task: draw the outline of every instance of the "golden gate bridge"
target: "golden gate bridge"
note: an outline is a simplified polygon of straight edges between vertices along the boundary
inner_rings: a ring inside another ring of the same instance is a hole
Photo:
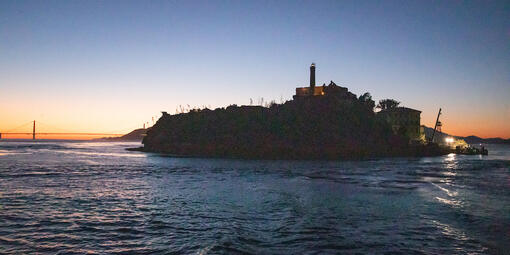
[[[33,140],[35,140],[37,136],[41,135],[50,136],[55,136],[53,135],[62,136],[105,136],[112,137],[121,136],[126,133],[111,132],[113,133],[101,133],[79,132],[36,132],[36,122],[35,120],[23,124],[12,129],[5,131],[0,131],[0,139],[4,138],[11,135],[31,135]],[[31,132],[29,131],[16,131],[28,126],[31,128]],[[38,121],[38,126],[41,124],[48,127],[59,130],[57,128],[52,127],[49,125],[45,124]]]

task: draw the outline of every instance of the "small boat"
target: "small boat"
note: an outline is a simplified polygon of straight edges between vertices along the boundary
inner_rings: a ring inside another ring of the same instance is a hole
[[[471,146],[463,147],[457,146],[455,150],[455,151],[457,154],[470,155],[488,155],[488,150],[483,146],[480,147],[482,148],[478,148]]]

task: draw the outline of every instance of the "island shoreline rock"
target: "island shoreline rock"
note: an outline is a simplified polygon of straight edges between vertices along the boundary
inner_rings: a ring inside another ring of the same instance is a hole
[[[143,147],[137,147],[133,148],[126,148],[127,151],[134,151],[148,153],[155,153],[165,157],[184,158],[199,158],[222,159],[250,160],[299,160],[312,161],[321,160],[336,161],[351,160],[358,161],[375,160],[379,160],[387,158],[410,158],[433,157],[447,155],[451,153],[455,153],[454,151],[446,148],[431,148],[422,150],[422,152],[418,152],[403,154],[385,155],[366,157],[353,157],[331,158],[312,157],[306,158],[295,158],[289,157],[289,158],[274,156],[276,157],[255,157],[231,156],[225,155],[227,156],[201,155],[203,154],[176,154],[163,151],[155,151],[147,150]]]

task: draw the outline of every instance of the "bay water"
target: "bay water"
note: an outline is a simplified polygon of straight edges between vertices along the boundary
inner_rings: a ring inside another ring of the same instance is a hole
[[[489,156],[450,155],[424,158],[391,158],[362,161],[299,161],[180,158],[151,153],[125,151],[131,147],[139,147],[140,143],[114,143],[71,141],[0,141],[0,254],[286,254],[510,254],[510,145],[489,145]]]

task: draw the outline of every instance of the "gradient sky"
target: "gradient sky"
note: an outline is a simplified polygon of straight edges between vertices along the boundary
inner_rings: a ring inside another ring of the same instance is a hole
[[[173,113],[178,105],[221,107],[231,104],[249,104],[250,98],[257,102],[259,98],[278,101],[291,99],[296,87],[307,85],[309,77],[309,64],[314,61],[317,65],[317,84],[333,81],[359,95],[368,90],[376,100],[393,97],[405,106],[422,110],[422,124],[432,126],[439,107],[443,108],[443,131],[458,135],[476,135],[484,137],[510,137],[510,3],[506,1],[405,1],[99,1],[0,1],[0,133],[34,119],[60,129],[47,128],[40,131],[118,132],[140,127],[163,110]]]

